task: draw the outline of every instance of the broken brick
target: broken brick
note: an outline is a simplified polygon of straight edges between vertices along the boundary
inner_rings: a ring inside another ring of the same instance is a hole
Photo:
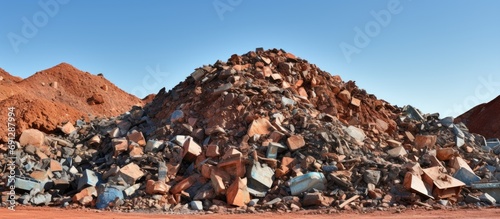
[[[226,194],[226,197],[228,204],[238,206],[240,207],[245,206],[250,202],[250,195],[248,191],[248,189],[246,185],[242,179],[238,177],[229,187]]]
[[[139,166],[134,163],[130,163],[120,169],[119,172],[120,176],[124,179],[127,184],[132,185],[140,178],[144,175]]]
[[[293,135],[287,139],[287,144],[290,150],[293,151],[294,151],[301,148],[301,147],[305,146],[305,142],[303,137],[299,135]]]

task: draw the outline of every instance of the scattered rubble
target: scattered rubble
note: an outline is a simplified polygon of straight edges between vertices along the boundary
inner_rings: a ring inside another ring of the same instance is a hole
[[[232,212],[295,211],[306,208],[335,208],[339,210],[382,210],[400,206],[431,208],[437,206],[480,206],[495,205],[499,200],[500,180],[499,164],[500,144],[468,131],[464,124],[453,124],[453,118],[440,119],[438,114],[423,114],[411,105],[403,108],[392,105],[357,87],[353,81],[343,82],[339,76],[332,76],[304,60],[282,50],[258,50],[240,56],[235,54],[226,62],[221,61],[197,69],[184,81],[168,92],[161,90],[145,108],[137,106],[117,117],[71,121],[60,125],[61,133],[44,133],[34,129],[25,130],[20,137],[16,154],[16,180],[14,185],[19,195],[17,201],[22,204],[64,206],[84,206],[102,209],[112,208],[127,211],[142,209],[181,212],[189,211]],[[7,173],[2,173],[2,188],[8,188]],[[1,145],[2,156],[6,157],[6,145]],[[1,167],[5,168],[7,160],[1,158]],[[2,202],[9,195],[3,191]]]

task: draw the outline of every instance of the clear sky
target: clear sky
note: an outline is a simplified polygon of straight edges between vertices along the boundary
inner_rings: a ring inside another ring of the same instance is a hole
[[[1,0],[0,5],[0,67],[12,74],[24,78],[38,71],[49,68],[62,62],[67,62],[82,70],[95,74],[103,73],[106,78],[121,88],[142,98],[147,93],[156,93],[163,87],[170,89],[183,80],[196,68],[206,64],[212,64],[219,59],[226,61],[232,54],[242,54],[261,46],[266,49],[281,48],[315,64],[323,70],[339,75],[345,80],[355,80],[357,85],[380,98],[399,106],[410,104],[427,113],[439,112],[443,115],[458,115],[477,104],[488,101],[500,94],[500,1],[494,0],[475,1],[455,0],[425,0],[321,1],[210,0],[204,1],[183,0],[173,1],[63,0],[13,1]]]

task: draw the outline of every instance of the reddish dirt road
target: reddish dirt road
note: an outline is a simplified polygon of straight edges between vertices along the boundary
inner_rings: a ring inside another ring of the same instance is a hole
[[[74,219],[99,218],[113,219],[117,218],[134,219],[186,218],[193,219],[231,219],[235,218],[242,219],[258,219],[263,218],[284,219],[325,219],[329,218],[344,219],[360,218],[361,219],[428,219],[426,218],[443,219],[494,218],[500,218],[500,209],[498,208],[477,210],[473,209],[447,210],[433,210],[429,211],[421,210],[406,210],[400,213],[396,213],[393,211],[379,212],[379,211],[367,214],[349,213],[319,214],[312,214],[311,212],[287,213],[234,214],[227,214],[223,215],[217,214],[197,215],[185,214],[181,215],[175,214],[163,214],[133,213],[122,213],[87,209],[83,210],[70,210],[58,208],[38,207],[17,207],[15,212],[4,208],[0,209],[0,218],[10,219],[14,218],[19,219],[37,218],[44,219],[49,219],[70,218]]]

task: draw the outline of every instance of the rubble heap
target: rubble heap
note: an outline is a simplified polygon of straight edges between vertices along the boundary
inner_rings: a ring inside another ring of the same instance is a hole
[[[500,109],[500,95],[490,102],[476,106],[458,117],[457,116],[456,122],[463,122],[472,132],[477,133],[483,135],[488,138],[500,138],[500,132],[499,125],[500,117],[498,113]]]
[[[184,81],[168,92],[161,90],[145,108],[135,107],[123,115],[106,119],[70,122],[60,126],[60,132],[48,135],[34,129],[25,130],[16,143],[19,147],[15,152],[17,201],[24,204],[65,206],[80,205],[101,208],[115,208],[125,211],[144,209],[175,211],[205,210],[215,212],[260,212],[269,210],[294,211],[306,208],[354,209],[365,211],[417,205],[427,208],[440,208],[447,205],[494,205],[499,197],[493,197],[496,184],[500,143],[487,142],[482,136],[470,133],[464,124],[453,124],[453,118],[440,119],[438,114],[423,114],[411,105],[401,108],[392,105],[357,87],[353,81],[343,82],[339,76],[332,76],[306,61],[282,50],[258,50],[240,56],[235,54],[226,62],[218,61],[214,64],[198,68]],[[1,160],[4,168],[7,164],[6,154]],[[7,173],[1,175],[7,188]],[[4,144],[0,151],[7,154],[8,148]],[[8,194],[4,191],[2,201],[7,200]]]
[[[4,109],[11,107],[16,107],[16,112],[17,116],[16,125],[18,135],[25,129],[33,128],[41,130],[45,132],[51,132],[57,129],[57,126],[64,122],[73,121],[83,118],[88,120],[88,116],[102,116],[106,117],[119,115],[128,110],[135,104],[142,104],[142,101],[136,97],[125,92],[114,85],[101,75],[93,75],[87,72],[84,72],[66,63],[62,63],[51,68],[36,73],[25,79],[14,77],[0,69],[0,106]],[[0,112],[0,120],[7,121],[8,113],[5,109]],[[0,126],[0,133],[7,133],[6,126]],[[0,143],[7,142],[6,135],[2,135],[0,139]]]

